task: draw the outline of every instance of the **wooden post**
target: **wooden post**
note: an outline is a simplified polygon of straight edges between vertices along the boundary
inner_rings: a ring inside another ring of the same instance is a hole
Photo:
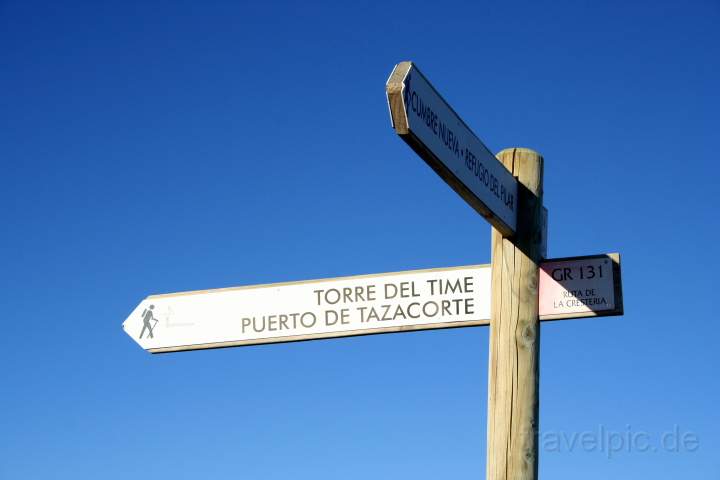
[[[538,311],[538,266],[541,256],[543,157],[530,149],[513,148],[502,151],[496,156],[518,180],[520,184],[517,201],[518,223],[516,235],[512,238],[503,237],[497,229],[492,229],[492,297],[490,331],[487,475],[487,480],[536,480],[538,475],[538,457],[539,355],[540,335]]]

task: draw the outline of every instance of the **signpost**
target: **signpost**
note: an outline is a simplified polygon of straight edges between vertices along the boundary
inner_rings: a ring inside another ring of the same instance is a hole
[[[500,151],[498,157],[506,168],[512,172],[522,186],[518,198],[518,229],[514,237],[509,238],[496,228],[492,229],[492,288],[488,385],[488,403],[487,478],[495,480],[528,480],[537,478],[539,399],[539,359],[540,333],[538,309],[538,266],[541,259],[543,236],[542,194],[543,188],[543,159],[538,153],[528,149],[513,148]]]
[[[443,179],[492,224],[492,260],[488,421],[487,478],[493,480],[537,479],[538,461],[540,320],[622,313],[622,296],[620,291],[619,258],[611,265],[602,263],[613,257],[568,259],[550,264],[540,273],[539,264],[547,254],[547,211],[543,206],[543,157],[530,149],[515,148],[503,150],[496,159],[411,62],[400,62],[394,69],[386,85],[388,100],[393,126],[398,135],[420,155]],[[605,275],[591,273],[605,265]],[[565,272],[560,281],[557,272]]]
[[[142,347],[152,353],[157,353],[332,338],[371,334],[490,325],[491,271],[490,265],[465,266],[375,274],[166,294],[150,295],[136,307],[123,324],[126,333]],[[621,306],[591,313],[578,309],[560,314],[553,310],[540,313],[540,321],[595,315],[619,315],[623,312]],[[562,298],[568,305],[573,293],[552,285],[545,287],[541,276],[540,290],[541,310],[545,295]],[[541,263],[541,271],[554,272],[559,268],[564,272],[575,260],[555,259]],[[591,259],[616,258],[617,254],[587,257]],[[620,270],[617,262],[613,278],[619,279]],[[596,285],[595,292],[606,291]],[[586,290],[591,287],[588,283],[581,286]],[[576,284],[562,282],[569,288]],[[606,276],[604,270],[595,270]]]
[[[488,325],[490,317],[490,265],[473,266],[400,272],[200,291],[150,296],[140,303],[123,323],[124,330],[146,350],[155,353],[306,340],[381,333],[482,325]]]
[[[543,156],[529,149],[515,148],[503,150],[495,157],[410,61],[395,66],[385,87],[393,126],[398,135],[420,155],[461,197],[492,224],[492,264],[358,276],[150,296],[138,305],[123,324],[126,333],[149,352],[157,353],[371,334],[484,325],[490,325],[487,478],[491,480],[537,480],[538,462],[540,321],[623,314],[623,304],[619,253],[543,260],[547,254],[547,210],[543,205]]]
[[[619,253],[610,254],[556,259],[541,264],[539,286],[539,313],[542,319],[562,319],[594,316],[623,315],[620,261]]]
[[[386,89],[392,122],[396,132],[410,146],[469,204],[505,235],[510,236],[515,232],[517,221],[517,202],[518,188],[516,179],[503,166],[432,86],[412,62],[401,62],[394,69],[387,82]]]

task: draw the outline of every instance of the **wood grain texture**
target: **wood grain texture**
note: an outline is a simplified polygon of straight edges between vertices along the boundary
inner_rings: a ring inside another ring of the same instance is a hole
[[[543,158],[533,150],[514,148],[501,151],[497,157],[520,182],[518,198],[518,226],[516,236],[511,240],[493,227],[492,236],[492,285],[489,374],[487,480],[537,480],[538,463],[539,349],[540,335],[538,311],[538,268],[542,237],[542,208]]]
[[[393,127],[398,135],[405,135],[409,133],[409,129],[407,115],[403,100],[403,81],[412,67],[412,63],[408,61],[404,61],[397,64],[390,76],[386,84],[386,91]]]

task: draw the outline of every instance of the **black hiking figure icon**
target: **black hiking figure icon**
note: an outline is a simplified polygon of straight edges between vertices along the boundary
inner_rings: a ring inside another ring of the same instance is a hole
[[[149,338],[154,338],[153,334],[153,330],[159,321],[154,317],[153,313],[154,305],[149,305],[149,307],[144,310],[142,314],[143,322],[143,327],[139,338],[142,339],[146,329],[147,329]],[[155,325],[151,324],[151,321],[155,321]]]

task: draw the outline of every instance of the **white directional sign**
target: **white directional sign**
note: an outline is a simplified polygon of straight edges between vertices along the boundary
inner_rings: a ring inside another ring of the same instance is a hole
[[[395,67],[388,80],[386,88],[393,126],[398,134],[458,193],[475,209],[490,221],[493,226],[505,235],[511,235],[516,231],[518,182],[462,120],[411,62],[401,62]]]
[[[490,314],[490,268],[486,265],[359,276],[150,296],[137,306],[123,324],[126,333],[145,349],[153,353],[358,335],[366,334],[489,324]]]
[[[138,305],[123,323],[125,332],[145,349],[154,353],[305,340],[382,333],[486,325],[490,324],[491,272],[489,264],[433,269],[229,288],[149,296]],[[571,258],[547,261],[540,264],[540,320],[623,314],[618,254]]]
[[[539,285],[539,313],[542,319],[546,320],[592,316],[623,315],[623,309],[619,253],[551,260],[541,263]]]

